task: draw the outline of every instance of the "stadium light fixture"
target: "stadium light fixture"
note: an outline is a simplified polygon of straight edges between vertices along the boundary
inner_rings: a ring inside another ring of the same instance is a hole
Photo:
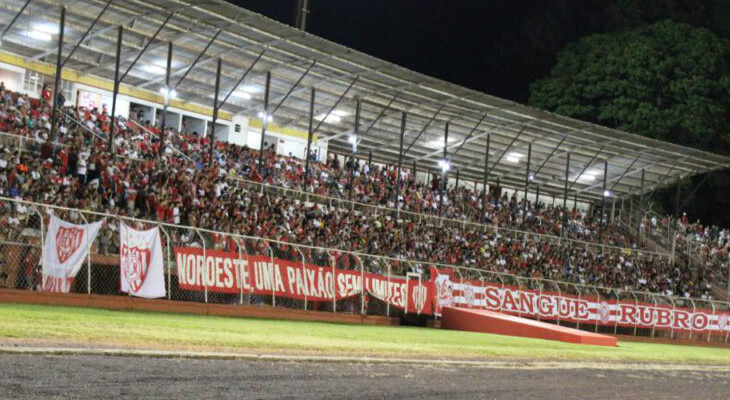
[[[231,96],[245,100],[249,100],[253,97],[248,92],[241,90],[235,90],[231,95]]]
[[[328,115],[325,113],[318,115],[314,118],[320,121],[324,120],[326,122],[332,124],[337,124],[341,122],[342,118],[333,112]]]
[[[451,166],[449,160],[443,159],[441,160],[439,160],[438,164],[441,169],[442,173],[444,173],[448,172],[451,168]]]
[[[52,35],[48,33],[33,29],[29,31],[29,37],[36,40],[48,42],[52,40]]]
[[[169,90],[165,87],[164,86],[160,88],[159,92],[164,96],[168,96],[168,98],[172,98],[173,99],[177,98],[177,93],[175,89],[174,88],[170,88]]]
[[[358,141],[358,136],[353,134],[348,137],[348,141],[352,146],[352,152],[355,153],[356,153],[357,149]]]
[[[260,111],[257,115],[262,121],[267,120],[265,121],[270,123],[273,122],[273,117],[272,115],[268,115],[268,118],[264,111]]]
[[[506,158],[505,158],[507,162],[514,163],[519,163],[521,158],[525,156],[524,155],[517,152],[511,152],[507,154]]]
[[[43,22],[45,23],[36,23],[32,25],[32,30],[45,33],[49,35],[55,35],[59,34],[59,27],[57,24],[47,23]]]
[[[611,197],[611,191],[607,189],[605,191],[604,189],[603,196],[606,197]]]
[[[533,181],[535,177],[534,174],[530,174],[528,178],[530,180],[528,181]]]

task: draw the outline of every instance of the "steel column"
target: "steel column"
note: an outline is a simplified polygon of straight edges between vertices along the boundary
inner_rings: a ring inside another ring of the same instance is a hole
[[[218,117],[219,112],[218,97],[219,99],[220,82],[222,66],[222,59],[218,57],[217,64],[215,86],[213,111],[211,131],[210,139],[209,158],[209,165],[212,165],[215,147],[216,136],[215,138],[216,130],[216,125]]]
[[[490,147],[491,137],[490,133],[487,137],[486,147],[485,151],[485,155],[484,174],[483,181],[482,204],[482,221],[484,221],[486,217],[486,205],[488,194],[489,165]]]
[[[640,202],[639,218],[638,225],[640,230],[641,223],[643,222],[644,206],[644,196],[645,174],[645,170],[642,169],[641,174],[641,183]]]
[[[349,185],[348,200],[352,200],[352,194],[354,182],[354,173],[356,162],[355,156],[356,154],[356,144],[359,137],[359,129],[361,109],[361,101],[359,97],[357,97],[356,100],[355,114],[354,131],[354,137],[355,143],[352,147],[351,164],[349,174]]]
[[[443,214],[442,213],[444,193],[446,192],[447,188],[448,171],[447,167],[448,159],[448,146],[449,124],[448,120],[445,125],[444,138],[443,161],[445,163],[441,170],[441,176],[442,178],[440,191],[439,196],[439,215]]]
[[[568,186],[569,180],[570,162],[571,154],[569,151],[566,156],[566,160],[565,179],[564,183],[563,204],[563,220],[561,232],[561,237],[564,236],[565,230],[568,220],[568,212],[567,208],[568,194]]]
[[[679,219],[680,215],[680,204],[681,184],[681,179],[677,179],[677,185],[675,199],[675,218]]]
[[[169,104],[169,100],[172,93],[170,85],[170,78],[172,61],[173,51],[173,43],[169,42],[168,46],[168,50],[166,66],[165,84],[165,88],[163,110],[161,122],[159,150],[158,151],[160,156],[162,154],[166,137],[166,116]]]
[[[61,84],[62,68],[62,54],[65,24],[66,7],[61,7],[60,30],[58,44],[57,58],[55,79],[52,102],[53,106],[52,111],[52,115],[51,130],[49,139],[52,141],[56,140],[58,114],[57,109],[64,106],[57,104],[58,98],[59,88]]]
[[[526,224],[527,212],[527,207],[528,197],[527,199],[529,189],[530,181],[530,169],[532,150],[532,141],[528,145],[528,153],[526,169],[525,182],[525,192],[523,200],[522,227],[524,228]]]
[[[605,202],[607,195],[606,191],[607,185],[608,163],[607,161],[604,161],[604,170],[603,189],[601,199],[601,205],[599,229],[603,230],[602,226],[604,222],[605,206]]]
[[[118,26],[118,36],[115,63],[115,68],[114,85],[112,103],[112,114],[110,120],[111,124],[108,136],[108,147],[110,155],[114,154],[113,146],[114,134],[114,130],[116,123],[116,106],[120,83],[119,79],[121,51],[123,34],[123,26]]]
[[[455,189],[458,189],[460,177],[460,172],[458,168],[456,171],[456,176]]]
[[[314,115],[315,101],[316,89],[312,86],[311,91],[310,105],[309,112],[308,137],[306,153],[305,158],[305,170],[302,183],[304,191],[307,191],[307,181],[309,174],[309,167],[311,155],[311,146],[313,138],[313,123]]]
[[[264,99],[263,110],[263,120],[261,137],[260,146],[260,150],[258,162],[258,171],[263,180],[263,173],[262,169],[263,163],[264,146],[265,142],[265,135],[268,123],[270,116],[268,112],[268,106],[270,91],[271,72],[267,71],[266,75]]]
[[[400,142],[396,181],[396,194],[395,198],[396,206],[396,210],[400,210],[400,201],[399,201],[401,182],[401,170],[403,154],[404,139],[405,135],[407,118],[407,113],[403,111],[401,122]]]

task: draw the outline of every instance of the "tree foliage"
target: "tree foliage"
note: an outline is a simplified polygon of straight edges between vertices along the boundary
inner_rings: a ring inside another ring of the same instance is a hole
[[[556,64],[548,76],[531,84],[530,105],[565,115],[653,138],[723,154],[730,156],[730,44],[707,30],[667,20],[648,25],[607,34],[593,34],[569,45],[559,53]],[[686,208],[698,217],[726,224],[730,222],[730,211],[726,210],[727,195],[730,191],[730,180],[725,172],[718,174],[708,181]],[[664,191],[658,199],[669,212],[674,210],[674,196]]]
[[[566,115],[654,138],[717,152],[730,153],[730,136],[728,130],[730,103],[730,45],[707,30],[669,21],[664,21],[647,26],[605,35],[591,35],[566,47],[559,55],[557,63],[547,78],[535,82],[531,87],[530,104]]]

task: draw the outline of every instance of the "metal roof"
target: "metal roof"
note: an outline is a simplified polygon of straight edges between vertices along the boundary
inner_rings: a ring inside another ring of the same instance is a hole
[[[407,112],[404,168],[416,160],[419,168],[436,170],[442,157],[444,126],[449,123],[449,157],[462,178],[482,182],[487,137],[490,136],[490,182],[499,177],[504,186],[525,187],[527,147],[532,144],[532,185],[539,184],[543,193],[563,194],[566,154],[571,153],[570,193],[588,201],[602,198],[604,161],[608,162],[608,189],[617,197],[640,194],[642,170],[645,175],[645,193],[683,177],[729,167],[729,158],[576,120],[475,91],[409,70],[293,28],[221,0],[192,1],[176,0],[115,0],[65,66],[82,74],[113,78],[117,25],[125,26],[122,54],[122,71],[127,67],[169,16],[169,20],[123,83],[157,92],[164,84],[164,69],[168,42],[173,41],[172,84],[184,75],[200,54],[199,61],[176,90],[181,101],[212,106],[217,58],[223,58],[221,97],[225,96],[259,55],[263,54],[243,83],[251,99],[231,97],[223,110],[255,117],[263,108],[263,87],[267,70],[272,72],[270,106],[277,109],[273,116],[275,124],[307,131],[311,87],[317,88],[315,115],[327,114],[335,104],[341,121],[315,121],[318,136],[328,140],[330,151],[349,154],[351,147],[347,137],[353,131],[355,97],[362,99],[360,156],[372,150],[374,161],[394,163],[398,160],[401,114]],[[107,4],[105,0],[33,0],[6,35],[0,51],[17,54],[28,60],[53,63],[57,43],[30,38],[28,31],[58,24],[61,4],[67,7],[64,54],[69,52]],[[25,4],[25,0],[4,0],[0,8],[0,21],[5,27]]]

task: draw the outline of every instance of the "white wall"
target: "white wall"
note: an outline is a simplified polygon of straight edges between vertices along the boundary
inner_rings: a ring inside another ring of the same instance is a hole
[[[15,92],[19,92],[23,89],[24,70],[20,68],[6,64],[0,63],[0,82],[4,82],[6,88]]]

